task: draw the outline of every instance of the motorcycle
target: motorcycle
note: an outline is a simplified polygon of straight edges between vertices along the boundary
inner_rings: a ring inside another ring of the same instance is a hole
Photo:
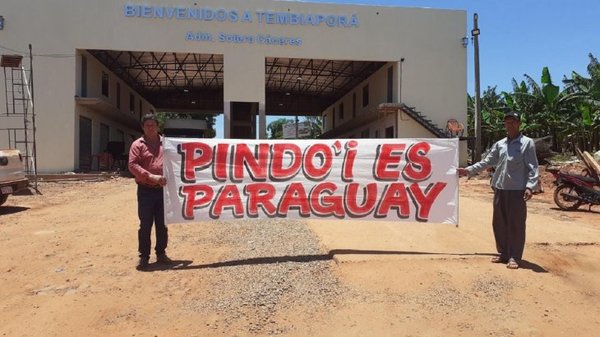
[[[555,179],[554,184],[557,186],[554,192],[554,201],[559,208],[566,211],[572,211],[588,203],[590,210],[593,205],[600,205],[600,179],[598,175],[590,174],[589,170],[584,170],[584,175],[579,175],[565,172],[561,172],[559,168],[547,168],[546,171],[550,172]]]

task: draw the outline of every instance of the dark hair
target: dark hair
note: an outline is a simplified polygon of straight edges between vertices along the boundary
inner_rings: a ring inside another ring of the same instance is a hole
[[[148,113],[143,116],[141,120],[141,124],[143,125],[146,121],[151,120],[155,121],[157,124],[159,123],[156,115],[154,114]]]

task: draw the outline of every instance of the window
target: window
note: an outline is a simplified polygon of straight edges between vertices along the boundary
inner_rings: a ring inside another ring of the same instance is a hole
[[[352,117],[355,118],[356,116],[356,93],[353,93],[352,100]]]
[[[87,97],[87,60],[86,56],[82,55],[81,58],[81,97]]]
[[[374,138],[379,138],[379,130],[375,130],[375,133]]]
[[[367,130],[363,130],[361,133],[361,138],[366,139],[364,138],[369,138],[369,129],[365,129]]]
[[[388,68],[387,75],[387,103],[392,103],[393,101],[393,66],[392,66]]]
[[[342,103],[340,103],[338,108],[339,110],[339,114],[340,120],[343,120],[344,118],[344,104]]]
[[[120,88],[120,84],[118,81],[116,84],[116,105],[117,109],[120,109],[121,107],[121,101]]]
[[[131,114],[134,114],[135,112],[135,97],[132,92],[131,94],[130,92],[129,99],[129,109]]]
[[[394,127],[392,126],[385,128],[385,138],[395,138],[394,135]]]
[[[335,127],[336,114],[336,110],[335,107],[333,107],[332,112],[332,129],[336,128]]]
[[[109,77],[107,73],[103,71],[102,72],[102,83],[101,87],[102,95],[106,97],[109,97]]]
[[[327,129],[327,122],[328,118],[327,114],[324,114],[322,119],[323,121],[323,130],[326,131]]]
[[[362,107],[366,107],[369,103],[369,86],[367,85],[363,87],[362,92],[363,97],[362,98]]]

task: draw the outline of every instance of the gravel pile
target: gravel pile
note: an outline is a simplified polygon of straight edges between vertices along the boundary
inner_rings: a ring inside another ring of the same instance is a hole
[[[472,287],[472,291],[476,293],[483,293],[486,297],[491,298],[500,298],[513,289],[514,285],[511,281],[501,278],[481,277],[474,281]]]
[[[277,312],[292,308],[309,313],[316,309],[334,305],[346,291],[330,270],[332,261],[328,255],[320,249],[319,243],[315,236],[301,220],[262,219],[241,221],[221,222],[210,236],[233,248],[229,255],[220,263],[216,263],[213,268],[206,269],[207,275],[212,282],[211,293],[200,298],[192,298],[185,303],[185,308],[194,312],[204,314],[219,313],[221,318],[214,324],[213,329],[227,328],[233,324],[243,324],[249,332],[274,335],[290,331],[294,327],[284,322],[279,322],[276,316]]]

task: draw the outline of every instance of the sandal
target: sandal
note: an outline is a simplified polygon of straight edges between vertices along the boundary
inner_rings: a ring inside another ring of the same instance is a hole
[[[514,258],[510,258],[507,264],[507,268],[510,269],[517,269],[519,268],[519,264],[517,262]]]
[[[490,259],[490,262],[495,263],[506,263],[507,261],[508,260],[504,259],[500,256],[495,256]]]

